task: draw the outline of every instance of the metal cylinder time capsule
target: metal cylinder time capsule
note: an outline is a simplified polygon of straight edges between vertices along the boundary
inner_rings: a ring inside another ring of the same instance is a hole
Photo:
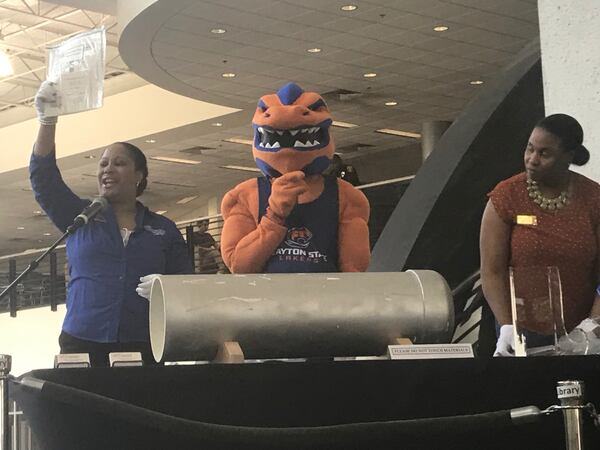
[[[150,335],[153,354],[157,361],[212,360],[221,344],[228,341],[238,341],[247,359],[382,355],[395,338],[407,337],[416,343],[435,343],[448,342],[454,326],[453,304],[450,289],[442,276],[432,271],[418,271],[375,273],[262,274],[240,275],[174,275],[157,277],[152,285],[150,305]]]

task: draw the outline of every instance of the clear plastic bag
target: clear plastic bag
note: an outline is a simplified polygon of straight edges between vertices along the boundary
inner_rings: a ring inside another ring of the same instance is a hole
[[[106,36],[104,27],[75,35],[55,46],[48,48],[48,60],[47,79],[57,83],[58,98],[56,115],[62,115],[100,108],[103,103],[103,89],[105,69]]]

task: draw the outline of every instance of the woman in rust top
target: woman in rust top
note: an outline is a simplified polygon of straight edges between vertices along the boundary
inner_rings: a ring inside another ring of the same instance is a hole
[[[596,292],[599,278],[598,257],[598,245],[600,233],[600,185],[584,176],[569,170],[570,164],[583,165],[589,161],[590,153],[583,145],[583,131],[576,119],[564,114],[554,114],[539,121],[531,133],[524,154],[525,171],[499,183],[491,193],[482,219],[480,243],[481,253],[481,277],[484,294],[501,328],[494,356],[510,356],[513,352],[513,330],[509,286],[509,267],[518,268],[558,266],[562,286],[565,324],[568,332],[577,327],[588,333],[598,325],[591,318],[600,317],[600,296]],[[540,321],[530,317],[523,326],[534,333],[532,339],[540,334],[547,335]],[[527,305],[529,310],[535,311],[537,305]]]

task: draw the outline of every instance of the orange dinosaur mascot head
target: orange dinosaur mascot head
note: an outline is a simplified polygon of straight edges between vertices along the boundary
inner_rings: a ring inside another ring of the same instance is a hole
[[[288,83],[273,94],[263,96],[259,101],[253,119],[254,138],[253,155],[258,168],[268,177],[276,177],[289,172],[301,170],[307,175],[319,174],[328,167],[334,152],[334,143],[329,131],[332,121],[327,105],[319,94],[305,91],[294,83]]]

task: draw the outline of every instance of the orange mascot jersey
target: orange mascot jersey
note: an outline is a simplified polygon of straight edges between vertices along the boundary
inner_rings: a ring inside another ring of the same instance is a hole
[[[369,204],[364,194],[345,181],[322,174],[332,159],[335,147],[330,131],[332,120],[327,105],[318,93],[304,92],[297,84],[289,83],[281,88],[277,93],[263,96],[259,101],[253,119],[254,138],[253,155],[256,163],[265,176],[240,183],[224,196],[221,207],[224,219],[221,243],[223,260],[232,273],[306,272],[365,271],[370,259],[368,226]]]

